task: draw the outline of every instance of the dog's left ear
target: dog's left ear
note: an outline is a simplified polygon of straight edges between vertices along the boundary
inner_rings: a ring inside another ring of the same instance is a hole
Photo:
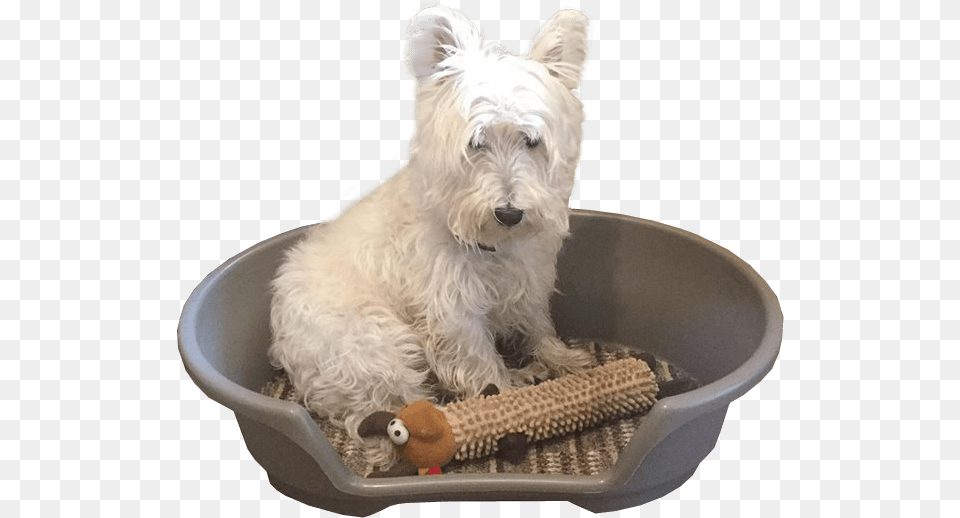
[[[557,13],[554,17],[544,28],[532,44],[530,58],[542,63],[554,77],[558,78],[566,87],[571,89],[575,88],[579,82],[584,61],[586,57],[586,44],[588,19],[580,12],[576,10],[564,10]]]
[[[439,5],[422,10],[414,17],[408,29],[407,59],[416,76],[421,80],[432,75],[440,70],[439,66],[443,61],[459,52],[480,49],[482,44],[482,34],[478,27],[468,19],[462,12]]]

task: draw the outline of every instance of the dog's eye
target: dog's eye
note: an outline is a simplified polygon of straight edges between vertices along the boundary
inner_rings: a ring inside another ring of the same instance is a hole
[[[470,148],[474,150],[475,151],[480,151],[486,149],[486,144],[480,142],[476,140],[471,140],[469,144]]]
[[[527,147],[532,149],[538,146],[540,142],[540,138],[536,138],[528,136],[524,136],[524,142]]]

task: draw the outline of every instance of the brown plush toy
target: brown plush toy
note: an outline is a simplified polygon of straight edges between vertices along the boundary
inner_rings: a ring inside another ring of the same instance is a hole
[[[387,426],[387,435],[402,448],[402,456],[417,466],[420,475],[440,473],[440,467],[451,459],[455,446],[454,434],[443,413],[426,400],[420,400],[404,407]]]
[[[621,360],[535,385],[496,394],[495,386],[491,394],[452,403],[440,409],[424,399],[407,405],[395,415],[389,412],[377,412],[367,417],[360,425],[359,433],[366,438],[384,433],[401,448],[401,463],[387,471],[374,473],[371,477],[410,475],[440,474],[442,466],[454,458],[471,459],[497,452],[504,453],[507,460],[518,462],[522,459],[528,442],[549,438],[585,428],[614,417],[625,417],[649,408],[655,403],[658,390],[655,376],[646,363],[633,357]]]

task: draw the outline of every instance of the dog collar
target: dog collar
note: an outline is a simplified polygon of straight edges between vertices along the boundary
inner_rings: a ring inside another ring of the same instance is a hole
[[[477,242],[476,245],[480,250],[491,252],[496,252],[496,248],[492,246]],[[462,245],[466,245],[467,243],[454,233],[454,236],[457,242]]]

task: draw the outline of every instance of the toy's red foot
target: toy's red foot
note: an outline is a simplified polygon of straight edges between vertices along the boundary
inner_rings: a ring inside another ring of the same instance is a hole
[[[427,468],[419,468],[418,471],[419,475],[438,475],[442,474],[442,469],[438,466],[435,466]]]

